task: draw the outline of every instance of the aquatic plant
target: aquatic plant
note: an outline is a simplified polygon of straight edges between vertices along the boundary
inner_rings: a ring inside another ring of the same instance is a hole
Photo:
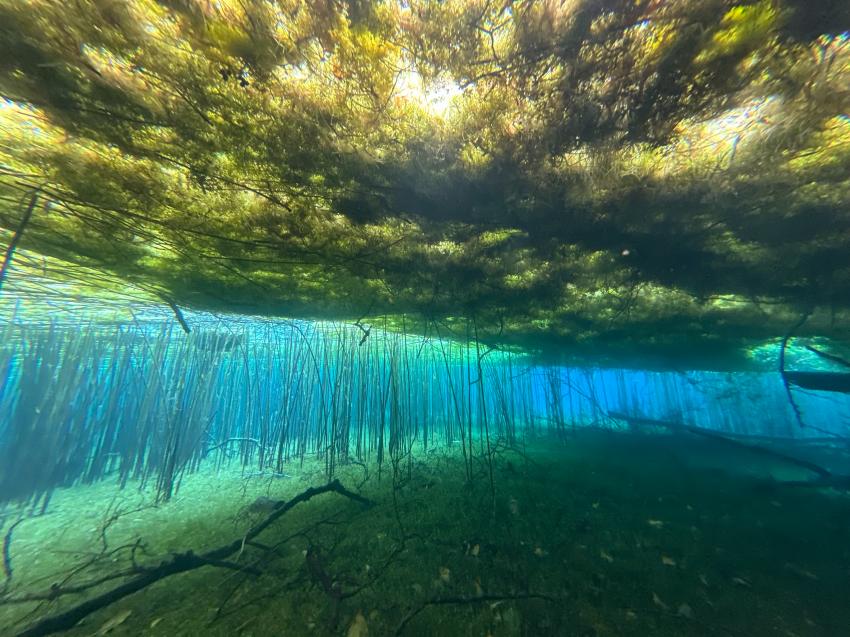
[[[578,426],[617,428],[626,426],[609,415],[613,412],[689,425],[726,434],[800,439],[846,436],[847,400],[803,394],[796,397],[808,425],[802,429],[786,399],[782,379],[771,370],[735,375],[707,372],[682,373],[545,365],[526,355],[485,348],[475,336],[475,323],[449,341],[450,325],[435,322],[428,337],[385,329],[381,324],[288,321],[191,313],[183,319],[193,326],[188,334],[164,307],[115,304],[116,313],[106,320],[101,307],[54,298],[52,315],[39,314],[40,299],[5,304],[0,359],[0,501],[25,500],[44,509],[55,487],[105,478],[151,486],[164,501],[178,489],[183,475],[208,461],[222,467],[232,462],[268,475],[282,474],[308,456],[322,458],[328,480],[334,477],[340,464],[377,462],[379,475],[386,463],[396,475],[413,451],[460,445],[468,481],[483,475],[495,490],[491,472],[494,449],[504,444],[515,447],[531,437],[551,433],[565,441]],[[773,414],[767,419],[749,417],[754,408]]]
[[[423,333],[435,318],[463,333],[465,320],[475,317],[481,342],[546,350],[552,347],[634,363],[646,354],[678,364],[728,368],[745,366],[747,348],[783,335],[804,311],[811,315],[801,334],[847,338],[848,248],[848,92],[850,15],[842,2],[785,0],[632,0],[552,2],[238,2],[75,2],[6,0],[0,4],[0,225],[26,249],[118,275],[172,306],[279,316],[344,320],[388,318],[390,326]]]
[[[604,439],[615,457],[609,477],[583,484],[608,491],[631,453],[655,459],[700,440],[699,453],[739,454],[766,471],[753,488],[773,492],[820,497],[850,491],[850,349],[850,4],[836,0],[135,0],[0,0],[0,567],[0,610],[28,635],[49,634],[160,581],[204,567],[227,569],[235,580],[214,615],[217,622],[251,576],[299,573],[274,585],[278,594],[312,586],[326,607],[325,632],[338,633],[345,600],[363,593],[395,565],[450,554],[475,564],[489,552],[490,573],[521,566],[521,584],[503,590],[469,577],[461,591],[455,563],[433,563],[433,590],[377,624],[399,635],[436,607],[481,605],[502,621],[500,605],[551,606],[548,616],[570,621],[564,579],[537,587],[526,566],[534,561],[579,564],[590,546],[607,566],[620,560],[604,528],[591,542],[542,545],[540,538],[587,533],[591,518],[553,492],[535,508],[521,493],[574,489],[563,459],[585,474],[580,444]],[[242,537],[179,537],[153,554],[139,532],[122,529],[132,516],[179,510],[186,493],[203,478],[228,493]],[[60,502],[85,491],[112,494],[93,529],[95,548],[74,546],[66,573],[25,575],[38,562],[23,530],[48,529]],[[344,511],[279,520],[296,505],[328,492],[376,508],[380,565],[341,563],[343,551],[376,543],[369,525]],[[656,618],[694,621],[694,599],[670,606],[668,592],[646,591]],[[817,502],[836,538],[846,536],[846,516],[825,497]],[[706,473],[694,481],[713,498],[715,483],[735,492],[748,480]],[[522,625],[505,610],[507,632],[545,634],[551,623]],[[797,527],[762,507],[749,526]],[[697,532],[691,506],[664,505],[674,520]],[[375,620],[358,608],[347,634],[360,637]],[[666,552],[659,556],[663,569],[682,569],[687,561]],[[549,517],[537,538],[524,537],[534,517]],[[101,635],[125,623],[129,609],[102,624]],[[817,580],[814,570],[787,563],[795,575]],[[749,589],[753,582],[729,570],[732,585]],[[425,536],[441,525],[452,527],[452,538]],[[21,607],[53,614],[31,622]],[[654,632],[655,619],[624,631]],[[640,530],[622,533],[644,551]],[[648,518],[652,531],[666,529],[664,519]],[[482,529],[502,539],[488,547]]]

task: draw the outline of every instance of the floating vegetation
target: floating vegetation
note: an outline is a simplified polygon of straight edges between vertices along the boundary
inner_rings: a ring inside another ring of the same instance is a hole
[[[850,7],[846,0],[80,0],[0,0],[0,633],[22,637],[49,635],[396,636],[840,635],[850,624],[847,588],[850,476]]]

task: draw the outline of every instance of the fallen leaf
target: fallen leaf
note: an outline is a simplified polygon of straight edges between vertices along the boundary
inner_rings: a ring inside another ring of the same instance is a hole
[[[99,637],[107,634],[115,628],[125,622],[132,613],[132,610],[127,610],[118,614],[103,624],[96,634]]]
[[[346,633],[347,637],[368,637],[368,626],[366,620],[361,611],[358,611],[355,617],[349,627]]]
[[[677,615],[684,618],[689,619],[693,619],[693,612],[691,607],[687,603],[683,603],[678,607],[677,611]]]
[[[747,580],[743,578],[739,577],[733,577],[732,582],[740,586],[747,588],[752,588],[752,584]]]

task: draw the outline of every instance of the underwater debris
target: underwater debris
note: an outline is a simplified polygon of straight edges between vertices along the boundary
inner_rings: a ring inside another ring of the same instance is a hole
[[[132,613],[132,610],[127,610],[123,611],[110,619],[103,624],[93,637],[101,637],[110,633],[113,629],[122,624],[127,620]]]
[[[735,576],[730,579],[733,583],[741,587],[751,589],[753,587],[751,582],[745,578],[739,576]]]
[[[661,598],[654,591],[652,594],[652,600],[653,604],[654,604],[660,608],[665,611],[669,611],[670,609],[668,605],[661,600]]]
[[[484,596],[484,591],[482,586],[480,577],[476,577],[473,583],[474,585],[474,594],[478,597]],[[493,605],[491,605],[491,608],[496,607]],[[493,604],[497,604],[501,602],[496,602]]]
[[[255,500],[248,504],[244,509],[248,514],[267,514],[275,509],[278,504],[278,500],[276,500],[267,496],[258,496]]]
[[[694,615],[691,606],[686,603],[683,603],[678,607],[676,612],[677,616],[682,617],[688,619],[693,619]]]
[[[815,574],[808,570],[793,563],[788,562],[784,564],[783,568],[794,574],[807,579],[814,581],[818,581],[819,577]]]
[[[312,487],[285,501],[279,501],[270,514],[260,522],[252,526],[243,536],[223,545],[198,554],[191,550],[175,554],[153,567],[139,567],[134,564],[129,579],[114,588],[98,594],[77,605],[57,614],[43,618],[18,633],[16,637],[40,637],[71,628],[84,618],[161,580],[175,575],[207,566],[214,566],[258,575],[259,571],[255,568],[226,561],[228,557],[241,551],[277,520],[297,505],[324,493],[335,493],[365,506],[373,505],[370,500],[345,488],[337,479],[321,487]],[[67,593],[79,593],[79,587],[73,587],[64,592],[60,587],[51,589],[51,599]],[[96,584],[102,583],[97,579]]]
[[[368,637],[369,632],[366,619],[361,610],[358,610],[346,633],[346,637]]]
[[[18,245],[31,219],[41,191],[41,187],[37,187],[32,190],[28,205],[24,211],[11,239],[8,243],[3,255],[2,262],[0,262],[0,292],[2,290],[5,279]]]
[[[817,480],[828,482],[835,482],[836,478],[825,468],[813,462],[777,451],[768,447],[752,444],[727,436],[722,433],[685,424],[685,423],[637,417],[609,410],[608,415],[612,418],[627,422],[633,426],[661,427],[674,431],[680,431],[689,433],[719,442],[729,446],[744,449],[755,454],[771,457],[799,467],[805,468],[818,476]]]
[[[784,371],[784,374],[790,383],[799,387],[812,390],[840,393],[850,393],[850,373],[823,372]]]
[[[804,348],[809,351],[815,354],[821,358],[840,365],[846,368],[850,368],[850,361],[847,360],[839,356],[825,352],[810,345],[805,345]]]
[[[308,571],[312,579],[329,598],[332,610],[331,617],[328,622],[329,630],[335,630],[339,621],[341,610],[341,604],[344,597],[342,583],[330,574],[327,570],[320,546],[310,544],[304,553]]]
[[[21,516],[10,525],[3,538],[2,549],[2,564],[4,576],[4,590],[8,587],[12,580],[13,574],[13,570],[11,556],[11,548],[13,533],[18,526],[28,518]]]
[[[163,300],[166,302],[173,312],[181,328],[186,334],[190,334],[191,332],[190,326],[188,324],[183,313],[174,301],[174,300],[163,296]]]

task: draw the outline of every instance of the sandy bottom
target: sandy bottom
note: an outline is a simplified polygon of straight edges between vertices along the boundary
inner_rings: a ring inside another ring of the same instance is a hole
[[[475,458],[473,481],[467,481],[460,449],[428,453],[418,450],[399,462],[397,473],[385,462],[380,478],[375,464],[340,466],[339,480],[376,502],[369,508],[334,493],[323,494],[293,508],[231,559],[239,568],[207,566],[162,580],[91,615],[65,634],[70,636],[117,635],[241,635],[246,636],[363,635],[600,635],[850,635],[850,498],[843,492],[776,485],[772,477],[797,478],[799,470],[699,440],[588,431],[566,441],[532,440],[519,452],[498,446],[493,459],[494,495],[484,457]],[[287,467],[288,478],[251,475],[234,466],[218,470],[211,466],[186,478],[172,501],[156,506],[153,491],[102,483],[58,490],[44,516],[26,518],[14,528],[10,552],[13,574],[0,601],[0,634],[8,635],[126,581],[120,577],[50,601],[22,601],[28,596],[83,585],[137,567],[153,566],[189,549],[199,553],[238,538],[269,513],[270,504],[326,482],[321,461]],[[19,514],[9,505],[4,512],[3,536]]]

